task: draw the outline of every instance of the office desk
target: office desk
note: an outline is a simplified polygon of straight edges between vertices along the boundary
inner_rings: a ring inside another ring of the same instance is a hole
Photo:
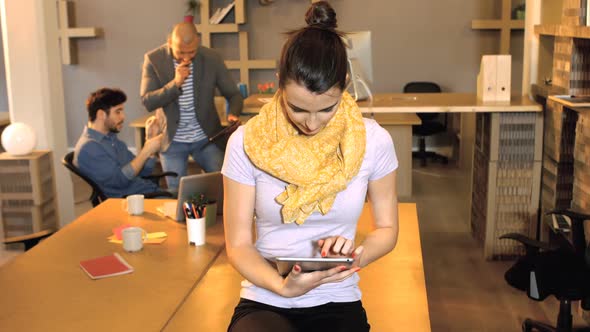
[[[433,113],[458,112],[464,113],[477,112],[540,112],[543,107],[524,96],[513,96],[509,102],[485,102],[478,100],[476,94],[470,93],[381,93],[373,95],[373,100],[358,101],[357,103],[362,113],[422,113],[429,112]],[[268,98],[268,95],[253,94],[244,100],[244,112],[251,114],[255,114],[260,107],[265,104],[259,98]]]
[[[363,293],[362,301],[365,308],[373,331],[430,331],[430,324],[419,231],[416,207],[414,203],[400,203],[399,208],[400,231],[397,245],[394,251],[360,271],[360,287]],[[228,263],[225,250],[215,261],[207,274],[195,288],[164,329],[165,332],[186,331],[225,331],[239,299],[240,281],[244,278]],[[360,243],[372,228],[370,209],[367,204],[360,218],[356,243]]]
[[[541,118],[542,106],[524,96],[512,96],[510,101],[502,102],[484,102],[477,99],[477,95],[472,93],[380,93],[373,95],[373,100],[359,101],[358,105],[361,111],[366,114],[417,113],[463,113],[456,128],[452,128],[460,146],[460,150],[458,154],[458,163],[461,168],[470,172],[473,153],[473,143],[475,139],[475,113],[492,113],[537,112]],[[268,95],[251,95],[245,101],[244,110],[250,113],[255,113],[264,103],[259,99]]]
[[[156,208],[165,200],[146,200],[145,213],[141,216],[128,216],[121,208],[121,199],[109,199],[1,268],[0,273],[0,331],[160,331],[187,295],[203,276],[224,245],[222,222],[207,229],[207,244],[200,247],[188,246],[185,225],[157,215]],[[165,231],[168,235],[167,241],[159,245],[145,245],[142,251],[135,253],[126,253],[120,244],[109,243],[106,238],[112,234],[112,229],[125,223],[142,227],[148,232]],[[92,281],[79,267],[79,261],[110,254],[116,251],[136,270],[130,274]]]

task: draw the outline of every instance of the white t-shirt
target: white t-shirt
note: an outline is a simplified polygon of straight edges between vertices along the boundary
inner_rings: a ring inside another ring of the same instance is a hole
[[[354,239],[358,220],[364,205],[369,181],[380,179],[395,170],[398,164],[392,139],[388,132],[371,119],[364,119],[367,141],[365,154],[359,173],[351,180],[346,189],[337,194],[335,201],[330,211],[325,216],[315,211],[301,226],[295,223],[283,224],[280,212],[282,206],[275,201],[275,197],[284,191],[287,184],[254,166],[244,151],[244,128],[240,127],[231,137],[228,143],[222,170],[223,175],[237,182],[256,187],[255,199],[256,231],[257,238],[255,245],[262,256],[271,260],[275,257],[285,256],[308,257],[319,257],[320,253],[317,244],[317,240],[331,236],[342,236],[349,239]],[[256,286],[246,280],[242,282],[241,297],[274,306],[286,308],[295,308],[316,306],[331,302],[349,302],[361,300],[361,293],[358,284],[359,276],[355,274],[342,282],[322,285],[301,296],[293,298],[285,298],[265,289]]]

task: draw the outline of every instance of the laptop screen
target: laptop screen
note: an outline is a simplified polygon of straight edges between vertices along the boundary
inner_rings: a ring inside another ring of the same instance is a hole
[[[217,202],[217,213],[218,215],[222,214],[223,208],[223,180],[221,172],[214,172],[210,173],[207,173],[185,176],[180,179],[178,195],[178,203],[176,209],[176,221],[182,221],[186,219],[182,208],[182,203],[191,199],[196,194],[204,194],[207,200]]]

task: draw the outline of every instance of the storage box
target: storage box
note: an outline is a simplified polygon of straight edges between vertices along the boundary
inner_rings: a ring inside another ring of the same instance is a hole
[[[53,198],[55,194],[55,189],[53,177],[52,156],[51,151],[36,151],[31,154],[24,156],[12,156],[6,153],[0,153],[0,200],[8,199],[25,200],[32,199],[37,206]]]
[[[52,199],[40,205],[34,205],[32,200],[4,200],[0,201],[0,220],[3,226],[5,238],[25,235],[45,230],[57,230],[58,225],[56,205],[53,199]]]
[[[33,153],[23,156],[12,156],[5,153],[0,153],[0,221],[3,227],[5,238],[26,235],[44,230],[56,230],[58,226],[58,215],[52,164],[52,153],[48,151],[34,151]]]
[[[541,170],[541,157],[542,115],[538,113],[494,113],[494,114],[477,114],[476,132],[483,137],[477,138],[474,155],[472,197],[471,225],[472,233],[483,245],[485,259],[499,259],[517,256],[524,253],[522,246],[514,241],[498,240],[501,235],[513,232],[534,236],[536,232]]]

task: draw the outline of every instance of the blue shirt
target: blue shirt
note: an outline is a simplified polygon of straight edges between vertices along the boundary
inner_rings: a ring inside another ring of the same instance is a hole
[[[144,165],[140,173],[136,176],[130,163],[135,157],[128,149],[126,144],[122,141],[118,139],[116,133],[103,134],[86,126],[81,136],[76,145],[74,155],[74,164],[86,175],[98,184],[107,197],[123,197],[128,195],[162,191],[154,182],[141,178],[141,176],[146,176],[151,174],[155,163],[155,158],[149,158]]]

